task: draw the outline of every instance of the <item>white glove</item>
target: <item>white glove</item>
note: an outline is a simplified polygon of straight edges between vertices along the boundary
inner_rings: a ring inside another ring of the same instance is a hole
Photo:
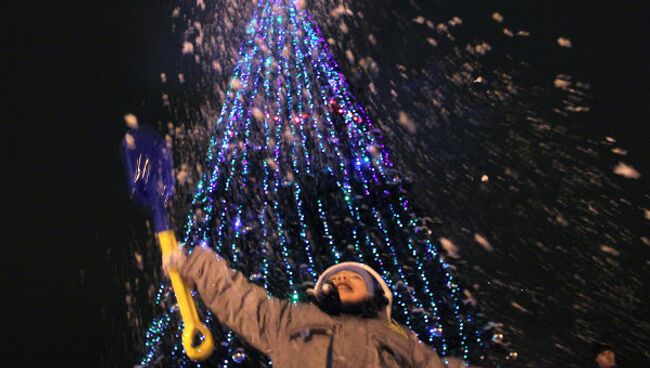
[[[169,271],[177,271],[181,269],[188,258],[182,250],[178,249],[173,252],[167,257],[163,257],[162,264],[163,271],[165,276],[169,277]]]

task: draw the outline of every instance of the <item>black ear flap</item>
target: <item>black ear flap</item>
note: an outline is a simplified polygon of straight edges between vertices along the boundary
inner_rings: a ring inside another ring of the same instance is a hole
[[[384,307],[389,304],[389,301],[385,294],[383,290],[379,285],[375,289],[374,293],[373,302],[377,307]]]

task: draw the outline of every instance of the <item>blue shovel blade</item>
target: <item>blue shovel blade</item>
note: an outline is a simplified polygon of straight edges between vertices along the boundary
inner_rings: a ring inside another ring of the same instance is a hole
[[[141,127],[137,129],[132,129],[127,133],[122,141],[122,155],[124,160],[128,183],[131,195],[139,204],[151,210],[156,233],[170,228],[166,218],[165,206],[173,192],[174,182],[172,152],[166,141],[153,129],[145,127]]]

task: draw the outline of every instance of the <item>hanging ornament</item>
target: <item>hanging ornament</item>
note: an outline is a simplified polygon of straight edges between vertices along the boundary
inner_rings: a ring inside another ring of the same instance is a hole
[[[244,362],[246,360],[247,356],[247,355],[244,349],[243,348],[239,348],[235,350],[232,356],[232,360],[236,363],[240,364]]]
[[[504,335],[501,333],[497,332],[492,336],[492,340],[494,343],[501,344],[503,341]]]
[[[431,333],[431,334],[436,337],[440,337],[443,336],[443,332],[444,332],[442,327],[440,326],[436,326],[430,329]]]

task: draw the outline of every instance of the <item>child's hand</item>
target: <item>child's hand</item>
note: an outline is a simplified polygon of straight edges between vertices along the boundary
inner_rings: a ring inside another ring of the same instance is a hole
[[[162,264],[163,271],[165,276],[169,277],[169,271],[177,271],[182,268],[186,261],[187,257],[184,252],[179,249],[174,251],[167,257],[163,257]]]

